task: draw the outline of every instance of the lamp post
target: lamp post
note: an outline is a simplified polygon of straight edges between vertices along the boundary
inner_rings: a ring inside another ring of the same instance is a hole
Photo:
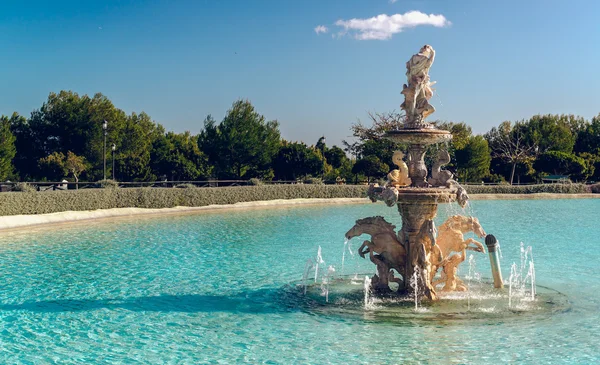
[[[106,146],[107,128],[107,124],[108,124],[106,120],[105,119],[102,125],[102,126],[104,134],[104,147],[103,151],[104,151],[103,155],[104,169],[103,167],[104,176],[103,180],[106,181]]]
[[[115,156],[116,146],[113,142],[112,147],[112,176],[113,182],[115,179]]]

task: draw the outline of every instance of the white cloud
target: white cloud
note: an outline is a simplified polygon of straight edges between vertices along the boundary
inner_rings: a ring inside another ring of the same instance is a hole
[[[392,4],[396,3],[398,0],[389,0],[389,3]]]
[[[319,34],[322,33],[326,33],[330,30],[325,26],[323,25],[319,25],[314,28],[315,33]]]
[[[423,25],[429,25],[437,27],[445,27],[451,25],[451,22],[446,19],[443,15],[425,14],[419,11],[411,11],[404,14],[395,14],[390,16],[383,14],[367,19],[360,19],[340,20],[336,21],[335,26],[343,27],[346,32],[351,32],[356,39],[361,40],[383,40],[390,39],[394,34],[402,32],[405,28],[412,28]]]

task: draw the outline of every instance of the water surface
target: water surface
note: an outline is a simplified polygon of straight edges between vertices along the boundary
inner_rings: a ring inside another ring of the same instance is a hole
[[[546,317],[482,321],[387,322],[359,316],[321,315],[302,307],[289,298],[289,283],[300,280],[306,260],[314,256],[321,245],[324,260],[340,269],[345,232],[360,218],[379,214],[400,227],[397,211],[382,204],[279,208],[93,222],[25,232],[5,232],[0,239],[0,364],[152,363],[179,364],[219,363],[316,364],[369,364],[454,363],[484,364],[506,362],[533,364],[588,364],[600,362],[598,311],[600,307],[599,261],[600,199],[586,200],[474,201],[466,211],[478,216],[485,230],[500,239],[503,251],[503,270],[506,279],[510,263],[519,260],[519,242],[533,246],[538,282],[568,296],[571,310]],[[345,273],[375,271],[367,260],[346,258]],[[476,254],[477,270],[489,277],[489,262],[484,254]],[[437,221],[439,225],[447,215],[459,212],[455,206],[441,205]],[[350,243],[356,248],[365,238],[360,237]]]

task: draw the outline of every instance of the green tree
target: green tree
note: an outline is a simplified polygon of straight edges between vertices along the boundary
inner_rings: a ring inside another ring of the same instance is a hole
[[[389,166],[381,161],[378,157],[372,155],[363,158],[357,161],[354,165],[352,169],[352,173],[359,175],[363,175],[367,177],[367,181],[370,182],[372,178],[380,178],[386,175],[389,171]]]
[[[0,180],[4,181],[13,175],[14,171],[13,159],[15,158],[16,152],[15,142],[16,138],[11,131],[11,121],[7,116],[2,116],[0,119]]]
[[[456,160],[457,174],[460,180],[468,182],[478,182],[490,174],[490,169],[491,157],[489,148],[486,139],[482,136],[477,135],[469,137],[464,147],[455,151]]]
[[[156,139],[152,149],[151,157],[153,172],[156,176],[162,177],[163,176],[174,181],[190,181],[204,179],[209,175],[210,171],[206,157],[199,148],[197,142],[197,138],[186,131],[180,134],[170,132]]]
[[[277,121],[266,121],[264,116],[258,113],[249,101],[237,100],[232,106],[221,123],[217,125],[213,118],[209,116],[204,120],[204,128],[198,138],[198,144],[200,148],[208,157],[210,163],[215,166],[215,172],[219,178],[245,178],[269,176],[271,162],[278,150],[280,143],[280,134]]]
[[[325,156],[326,160],[334,169],[339,169],[349,160],[344,150],[339,147],[334,145],[334,146],[330,148],[325,152]]]
[[[28,159],[36,161],[55,152],[66,154],[69,150],[77,155],[85,157],[92,167],[88,175],[96,179],[100,178],[103,174],[104,148],[104,132],[102,126],[104,120],[108,121],[107,141],[119,141],[125,138],[123,132],[126,121],[126,114],[121,110],[116,108],[108,98],[99,93],[91,97],[85,95],[81,96],[71,91],[62,91],[57,94],[52,92],[39,110],[34,110],[26,124],[19,123],[13,128],[20,133],[16,133],[18,147],[32,143]],[[21,161],[26,173],[32,173],[26,169],[32,166],[31,162]],[[126,138],[133,138],[131,134]],[[106,151],[108,157],[110,151]]]
[[[87,164],[83,156],[78,156],[72,152],[68,150],[66,158],[64,161],[64,167],[68,172],[72,174],[76,182],[76,189],[78,189],[79,176],[87,169]]]
[[[302,177],[311,176],[319,176],[323,173],[325,162],[320,150],[315,147],[309,146],[301,142],[290,142],[284,141],[276,156],[273,160],[273,164],[275,179],[280,180],[295,180]]]
[[[584,127],[579,130],[575,147],[575,151],[579,153],[590,153],[596,155],[600,155],[600,114],[592,118],[591,123],[586,124]]]
[[[535,169],[541,172],[558,175],[569,175],[576,180],[580,179],[586,174],[586,164],[583,158],[567,153],[560,151],[549,151],[539,155],[534,164]]]
[[[567,153],[571,153],[575,144],[577,134],[573,132],[577,129],[580,122],[579,117],[564,115],[536,115],[530,118],[528,122],[524,124],[524,132],[525,142],[531,146],[537,146],[539,154],[548,151],[559,151]]]
[[[51,181],[56,182],[60,181],[65,178],[68,173],[68,171],[65,165],[65,155],[61,152],[53,152],[53,153],[39,160],[39,166],[40,170],[44,177]]]
[[[152,146],[154,142],[160,135],[164,134],[164,128],[153,122],[149,115],[143,112],[139,114],[134,113],[126,117],[115,144],[117,152],[115,158],[115,175],[117,179],[124,181],[146,181],[155,180],[156,178],[152,172],[152,168],[150,162]]]

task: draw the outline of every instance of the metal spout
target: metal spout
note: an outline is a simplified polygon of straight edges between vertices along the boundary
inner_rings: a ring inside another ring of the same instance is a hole
[[[487,247],[491,266],[494,283],[494,288],[504,288],[502,277],[498,252],[497,251],[498,246],[498,242],[494,235],[488,234],[485,238],[485,243]]]

